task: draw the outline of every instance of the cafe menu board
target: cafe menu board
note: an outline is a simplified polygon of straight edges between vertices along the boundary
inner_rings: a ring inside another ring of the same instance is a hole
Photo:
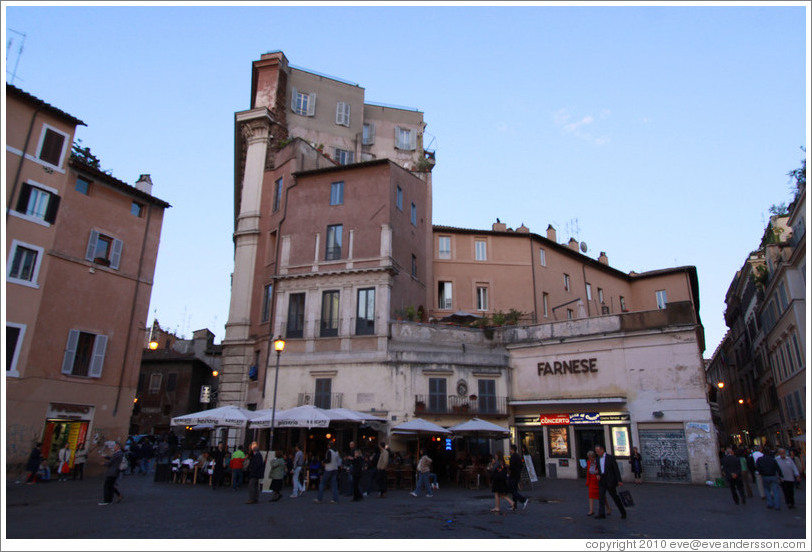
[[[552,458],[570,458],[569,448],[568,431],[568,426],[550,426],[548,429],[549,455]]]
[[[628,427],[624,426],[612,427],[612,444],[615,457],[626,457],[630,456],[629,437]]]

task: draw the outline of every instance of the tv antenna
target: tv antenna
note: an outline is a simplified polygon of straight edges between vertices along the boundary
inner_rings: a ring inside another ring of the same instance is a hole
[[[569,220],[566,226],[566,231],[567,235],[574,237],[576,241],[580,241],[580,229],[577,217]]]
[[[8,33],[13,33],[18,36],[7,35],[6,54],[6,67],[9,68],[9,52],[16,48],[16,58],[14,61],[14,70],[9,73],[8,68],[6,71],[9,84],[13,85],[16,78],[16,73],[22,53],[26,36],[25,34],[10,28],[7,28]]]

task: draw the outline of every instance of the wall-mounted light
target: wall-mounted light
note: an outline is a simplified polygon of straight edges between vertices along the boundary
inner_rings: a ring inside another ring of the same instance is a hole
[[[155,350],[158,348],[158,342],[153,340],[149,342],[148,347],[149,349],[154,351]]]
[[[651,414],[656,418],[662,418],[664,415],[665,414],[661,411],[655,411]]]
[[[723,389],[725,385],[725,383],[721,381],[717,383],[717,387],[720,389]]]
[[[744,399],[740,398],[739,400],[738,398],[738,403],[740,404],[744,404]]]

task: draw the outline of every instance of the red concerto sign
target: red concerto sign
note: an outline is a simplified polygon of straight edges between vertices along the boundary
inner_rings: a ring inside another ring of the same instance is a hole
[[[540,425],[568,425],[570,421],[569,414],[541,414],[539,419]]]

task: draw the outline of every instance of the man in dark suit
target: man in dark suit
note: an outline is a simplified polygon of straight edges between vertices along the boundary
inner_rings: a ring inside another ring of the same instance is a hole
[[[597,475],[599,486],[599,512],[595,519],[605,519],[605,514],[606,494],[608,493],[613,499],[617,507],[621,514],[621,519],[626,519],[627,516],[626,511],[617,492],[617,487],[623,485],[618,465],[614,457],[606,452],[603,446],[597,444],[594,449],[598,459],[599,472]]]

